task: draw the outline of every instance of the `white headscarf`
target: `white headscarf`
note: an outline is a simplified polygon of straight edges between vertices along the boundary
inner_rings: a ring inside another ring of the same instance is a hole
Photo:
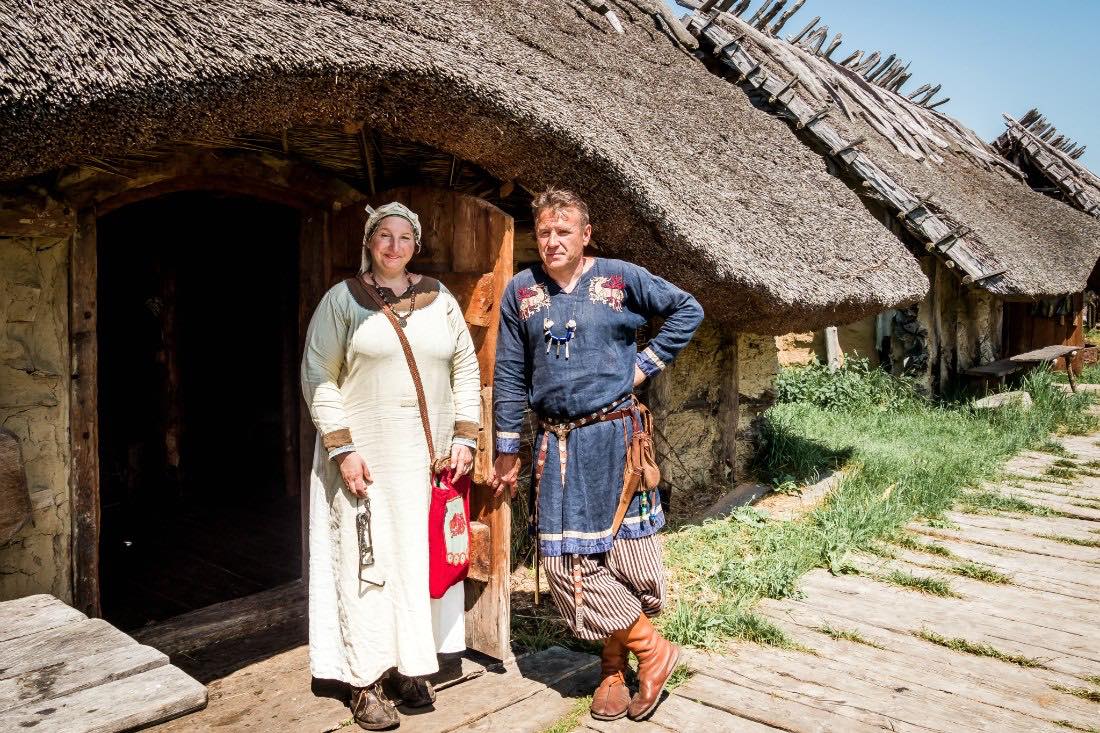
[[[422,230],[418,215],[399,202],[394,201],[375,208],[367,205],[368,218],[365,225],[362,246],[361,264],[360,273],[367,272],[370,268],[370,259],[368,243],[378,227],[385,218],[395,216],[407,220],[413,228],[417,252],[421,247]]]

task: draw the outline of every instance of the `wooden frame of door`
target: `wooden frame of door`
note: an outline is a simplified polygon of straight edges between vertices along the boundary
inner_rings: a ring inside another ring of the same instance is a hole
[[[115,192],[102,199],[78,202],[77,226],[70,251],[70,337],[72,360],[70,391],[70,453],[72,461],[70,479],[73,524],[72,553],[74,607],[93,617],[101,614],[99,550],[101,524],[99,446],[97,316],[98,257],[96,224],[99,217],[127,205],[177,192],[197,190],[242,195],[288,206],[300,211],[299,254],[299,348],[314,304],[320,299],[330,275],[327,241],[328,205],[325,199],[247,177],[228,175],[170,175],[142,187]],[[305,410],[300,410],[298,422],[299,463],[308,451],[308,460],[312,459],[313,427]],[[305,521],[308,516],[308,462],[302,472],[295,468],[301,478],[302,544],[305,551],[307,536]],[[302,575],[304,579],[308,566],[307,553],[303,552]]]

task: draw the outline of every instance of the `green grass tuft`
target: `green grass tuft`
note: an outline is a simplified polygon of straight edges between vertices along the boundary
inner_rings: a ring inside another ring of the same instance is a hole
[[[1090,675],[1082,678],[1085,681],[1093,685],[1100,687],[1100,675]]]
[[[1014,496],[1002,494],[994,491],[979,491],[975,492],[965,492],[960,496],[959,505],[962,510],[973,513],[995,511],[1027,514],[1037,516],[1052,516],[1056,513],[1048,508],[1035,504]]]
[[[1011,584],[1012,581],[1010,577],[986,565],[970,562],[962,562],[951,567],[950,572],[962,576],[988,583],[997,584]]]
[[[696,672],[685,665],[681,664],[676,667],[666,683],[666,690],[671,691],[685,683],[693,677]]]
[[[1070,721],[1062,720],[1051,721],[1056,725],[1081,733],[1100,733],[1100,729],[1090,726],[1082,726]]]
[[[1085,539],[1062,535],[1048,534],[1039,534],[1038,537],[1066,544],[1081,546],[1100,548],[1100,540]]]
[[[1051,685],[1052,689],[1084,699],[1093,702],[1100,703],[1100,691],[1094,690],[1088,688],[1080,687],[1072,688],[1060,685]]]
[[[573,706],[568,713],[552,725],[541,732],[543,733],[570,733],[578,728],[583,718],[588,715],[591,706],[592,695],[587,696],[576,699]]]
[[[878,649],[884,649],[886,648],[874,642],[869,640],[857,631],[849,629],[838,629],[826,624],[814,629],[817,631],[830,637],[835,640],[844,640],[861,644]]]
[[[1071,460],[1064,458],[1054,460],[1053,465],[1065,468],[1076,469],[1080,466],[1077,463]]]
[[[962,638],[948,638],[927,629],[923,629],[913,633],[918,637],[930,642],[953,650],[978,656],[988,657],[1027,668],[1045,668],[1040,660],[1020,655],[1009,654],[984,643],[974,643]]]
[[[888,541],[896,545],[913,551],[936,555],[950,558],[955,557],[954,553],[948,548],[942,545],[935,543],[925,543],[920,541],[908,533],[901,532],[889,537]]]
[[[911,590],[931,595],[959,598],[963,597],[952,590],[949,583],[943,579],[925,576],[919,576],[902,570],[893,570],[879,578],[883,581]]]
[[[1060,479],[1075,479],[1079,474],[1074,470],[1058,467],[1050,467],[1044,471],[1044,476],[1047,476]]]

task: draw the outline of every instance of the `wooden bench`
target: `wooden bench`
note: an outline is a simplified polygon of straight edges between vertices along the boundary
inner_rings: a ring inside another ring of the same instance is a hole
[[[1061,358],[1065,360],[1071,390],[1076,392],[1076,385],[1072,369],[1072,360],[1083,347],[1075,346],[1051,345],[986,364],[970,368],[961,371],[965,375],[981,379],[988,385],[988,380],[997,379],[1003,385],[1005,378],[1009,375],[1025,369],[1032,368],[1038,364],[1054,362]]]

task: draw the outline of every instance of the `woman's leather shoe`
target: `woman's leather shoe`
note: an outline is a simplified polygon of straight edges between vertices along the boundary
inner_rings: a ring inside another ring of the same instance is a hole
[[[625,682],[624,675],[628,660],[629,652],[621,640],[614,635],[605,641],[601,659],[601,682],[594,694],[590,709],[591,716],[596,720],[607,721],[619,719],[625,716],[630,702],[630,694]]]
[[[395,706],[386,696],[379,681],[367,687],[352,688],[351,709],[354,721],[363,729],[373,731],[386,730],[398,727],[401,721]]]
[[[413,708],[425,707],[431,705],[437,699],[434,690],[430,682],[424,678],[406,676],[393,669],[390,674],[390,680],[396,695],[398,704]]]

